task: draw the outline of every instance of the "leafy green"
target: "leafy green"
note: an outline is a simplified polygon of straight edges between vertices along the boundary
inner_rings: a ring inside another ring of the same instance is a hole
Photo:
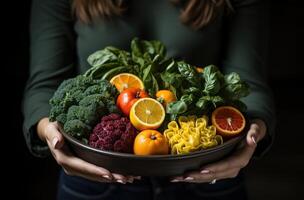
[[[160,89],[167,89],[173,92],[178,100],[167,105],[166,113],[170,115],[171,120],[179,115],[194,114],[200,115],[211,112],[217,107],[223,105],[231,105],[236,107],[243,111],[247,108],[241,99],[249,94],[249,87],[247,83],[241,79],[237,73],[233,72],[229,74],[222,74],[218,67],[214,65],[205,66],[202,73],[197,72],[196,67],[186,62],[166,57],[166,48],[164,44],[156,40],[149,41],[135,38],[131,41],[130,52],[110,46],[96,52],[88,57],[88,62],[92,67],[83,76],[95,80],[103,79],[108,81],[117,74],[126,72],[134,74],[140,78],[143,82],[146,90],[151,97],[155,97],[156,92]],[[60,108],[53,109],[52,116],[61,114],[58,110],[63,109],[66,113],[68,107],[78,102],[85,96],[96,94],[98,93],[109,98],[113,91],[105,90],[109,93],[102,93],[99,86],[84,85],[75,89],[71,86],[67,87],[66,91],[56,92],[57,99],[54,97],[53,101],[64,98]],[[107,104],[102,100],[106,107],[111,107],[113,112],[117,112],[115,104],[111,103]],[[61,121],[65,121],[65,116],[61,115]],[[67,82],[63,84],[69,85]],[[70,93],[71,95],[64,95]]]
[[[206,67],[205,66],[203,75],[205,82],[204,89],[204,93],[206,93],[208,95],[214,95],[218,93],[221,87],[221,84],[223,80],[223,76],[216,66],[212,65]]]
[[[154,40],[154,41],[139,40],[138,38],[134,38],[131,43],[131,50],[132,58],[135,62],[141,64],[139,65],[143,66],[147,63],[155,63],[160,61],[164,59],[166,54],[166,49],[164,45],[159,41]]]
[[[178,70],[181,75],[192,85],[190,86],[201,87],[202,85],[202,80],[195,68],[189,64],[183,61],[179,61],[181,62],[177,62]]]
[[[225,76],[225,82],[221,92],[223,96],[224,97],[232,101],[237,100],[248,95],[249,95],[250,91],[249,90],[249,85],[244,81],[242,81],[240,77],[237,73],[233,72]]]
[[[174,119],[180,115],[193,114],[200,115],[203,113],[208,114],[213,111],[217,107],[223,105],[232,105],[244,112],[246,110],[246,106],[240,99],[248,95],[249,93],[249,87],[247,83],[241,80],[239,75],[237,73],[233,72],[224,76],[215,65],[206,66],[202,74],[197,73],[191,65],[179,62],[178,67],[179,73],[174,70],[173,64],[169,67],[170,73],[166,71],[160,74],[167,87],[171,89],[171,85],[175,89],[171,91],[180,91],[181,95],[177,92],[176,96],[180,98],[175,102],[168,105],[167,109],[167,113],[170,114],[172,119]]]

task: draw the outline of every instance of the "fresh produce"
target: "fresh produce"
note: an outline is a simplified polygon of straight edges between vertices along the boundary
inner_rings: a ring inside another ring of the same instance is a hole
[[[130,113],[130,120],[134,127],[138,130],[156,129],[160,127],[163,122],[165,118],[165,111],[162,105],[157,100],[150,98],[140,98],[132,107]]]
[[[233,107],[229,106],[222,106],[215,109],[212,114],[212,124],[216,127],[218,134],[222,135],[224,137],[232,137],[237,135],[241,133],[245,127],[246,123],[246,121],[243,115],[240,111]]]
[[[112,114],[102,117],[100,122],[95,127],[89,138],[89,145],[93,147],[98,149],[118,152],[133,153],[133,146],[134,140],[137,134],[136,130],[131,124],[127,117],[122,117],[117,114]]]
[[[157,100],[163,104],[164,106],[165,108],[166,106],[166,105],[172,102],[176,101],[176,97],[175,97],[174,93],[169,90],[159,90],[156,94],[156,96]]]
[[[208,119],[206,115],[198,119],[196,116],[180,116],[177,121],[172,121],[168,124],[168,128],[164,132],[165,137],[168,139],[171,150],[171,154],[183,154],[193,152],[198,150],[211,148],[218,145],[222,144],[223,140],[221,136],[216,134],[216,129],[214,125],[208,126]]]
[[[196,66],[196,71],[199,73],[203,73],[204,69],[205,68],[197,67]]]
[[[59,122],[66,133],[86,143],[90,140],[89,144],[94,147],[106,150],[124,152],[132,152],[132,147],[136,133],[136,129],[146,134],[152,144],[158,143],[159,139],[153,139],[152,133],[163,132],[172,154],[182,154],[214,147],[223,143],[223,138],[227,139],[241,134],[244,129],[246,122],[243,114],[246,110],[246,105],[240,100],[249,94],[249,86],[236,72],[224,74],[214,65],[196,67],[184,61],[166,57],[166,47],[159,41],[147,41],[136,38],[131,41],[130,52],[109,46],[92,54],[88,57],[88,62],[92,67],[83,74],[65,81],[60,85],[50,101],[51,108],[50,115],[50,120]],[[142,148],[148,144],[138,142],[135,146],[139,147],[141,153],[152,154],[157,151]],[[211,117],[212,125],[206,118]]]
[[[239,100],[249,94],[249,87],[247,83],[240,79],[239,75],[233,72],[224,76],[215,65],[210,65],[203,68],[193,66],[183,61],[177,61],[171,58],[166,58],[166,50],[164,45],[158,41],[147,41],[134,38],[131,43],[131,52],[127,52],[113,47],[108,47],[91,55],[87,60],[93,67],[84,75],[105,79],[109,79],[118,74],[124,72],[128,72],[135,75],[141,79],[150,97],[155,97],[155,95],[160,88],[172,91],[177,100],[168,104],[166,111],[174,121],[180,115],[200,115],[203,113],[209,115],[216,107],[224,105],[230,105],[235,107],[244,112],[247,107]]]
[[[155,130],[144,130],[137,135],[134,142],[134,153],[137,155],[157,155],[168,154],[169,152],[169,146],[167,141],[163,134]]]
[[[51,108],[50,113],[50,121],[57,121],[62,125],[65,132],[79,139],[86,139],[99,118],[104,115],[110,113],[118,113],[120,112],[115,105],[115,100],[118,93],[115,87],[114,87],[106,80],[96,80],[80,75],[76,77],[65,81],[58,87],[50,101]]]
[[[128,88],[126,89],[120,93],[117,99],[117,107],[126,115],[124,116],[129,116],[130,111],[133,104],[141,98],[149,97],[148,96],[148,94],[143,90],[135,88]]]
[[[230,105],[234,106],[238,108],[242,111],[246,111],[246,105],[240,101],[241,98],[247,96],[249,93],[249,87],[247,83],[241,80],[239,75],[233,72],[224,76],[215,65],[211,65],[206,67],[205,66],[203,73],[198,73],[194,70],[189,71],[188,74],[193,74],[188,77],[195,77],[196,83],[188,81],[188,85],[186,88],[184,83],[174,87],[176,90],[182,93],[178,101],[169,104],[167,109],[167,113],[171,114],[171,119],[175,119],[180,115],[190,115],[208,114],[213,111],[216,107],[224,105]],[[187,68],[185,65],[176,64],[179,65],[179,69],[184,67],[184,71],[189,70],[189,64]]]
[[[83,75],[91,77],[95,79],[105,79],[109,80],[113,77],[118,74],[127,72],[135,75],[139,77],[142,81],[150,96],[154,96],[159,89],[159,84],[155,72],[160,70],[156,70],[167,66],[167,61],[165,60],[165,56],[166,50],[164,45],[159,41],[150,41],[140,40],[136,38],[131,41],[131,53],[114,47],[106,47],[105,49],[97,51],[88,57],[88,62],[92,67]]]
[[[132,88],[144,90],[144,85],[142,81],[136,76],[132,74],[128,73],[122,73],[113,77],[110,81],[111,84],[115,85],[115,86],[119,92],[121,92],[126,89],[128,88]]]

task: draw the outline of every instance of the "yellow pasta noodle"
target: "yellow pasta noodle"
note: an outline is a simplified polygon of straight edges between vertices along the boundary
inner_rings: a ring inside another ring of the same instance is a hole
[[[199,118],[195,116],[180,116],[177,121],[171,121],[167,126],[169,127],[164,132],[165,136],[169,142],[171,149],[171,154],[184,154],[202,149],[207,149],[219,145],[223,143],[223,139],[220,135],[216,135],[216,128],[212,125],[208,126],[208,117],[206,116]]]

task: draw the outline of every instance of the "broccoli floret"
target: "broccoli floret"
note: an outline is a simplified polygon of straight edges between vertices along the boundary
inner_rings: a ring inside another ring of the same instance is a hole
[[[108,97],[110,98],[103,98],[104,103],[105,102],[107,110],[108,110],[108,113],[112,113],[121,114],[121,112],[116,105],[115,100],[113,97]]]
[[[74,120],[74,119],[78,119],[82,121],[83,122],[88,125],[92,125],[96,123],[98,119],[97,117],[97,113],[95,108],[91,106],[87,107],[79,106],[71,106],[68,111],[67,116],[67,121]]]
[[[118,94],[118,92],[115,87],[110,84],[107,80],[96,80],[91,77],[87,77],[80,75],[76,77],[65,81],[64,81],[58,88],[54,95],[50,101],[51,108],[49,116],[51,121],[57,121],[63,125],[65,131],[69,134],[74,135],[77,137],[83,137],[78,139],[83,139],[86,135],[88,130],[91,130],[94,125],[99,121],[101,117],[109,113],[120,113],[115,104],[115,99]]]
[[[81,87],[74,87],[76,88],[72,88],[69,92],[69,93],[71,97],[72,98],[74,99],[77,104],[80,100],[82,100],[84,96],[85,96],[83,92],[84,92],[85,88]]]
[[[75,83],[74,79],[72,78],[73,79],[68,79],[62,82],[57,89],[53,96],[50,100],[50,104],[53,105],[58,105],[66,95],[66,93],[74,87]]]
[[[87,125],[81,121],[77,119],[75,119],[73,120],[67,121],[64,125],[64,131],[68,134],[79,139],[83,138],[88,136],[91,130],[91,127]]]
[[[76,86],[86,88],[90,87],[90,86],[95,84],[93,79],[91,77],[87,77],[80,75],[76,77],[75,78],[75,85],[78,85]]]
[[[94,94],[101,94],[102,90],[100,86],[98,85],[93,85],[89,87],[84,91],[83,95],[84,93],[84,96],[88,96]]]
[[[56,121],[57,121],[61,124],[65,124],[67,120],[67,115],[64,113],[61,114],[56,117]]]
[[[101,89],[101,90],[100,94],[104,96],[105,97],[111,97],[116,98],[118,96],[118,92],[115,86],[114,88],[113,85],[108,81],[104,80],[100,80],[98,84]]]
[[[65,110],[62,104],[61,102],[61,104],[53,106],[51,108],[49,116],[50,121],[56,121],[56,117],[65,112]]]
[[[79,103],[80,106],[85,106],[85,107],[89,106],[93,104],[98,104],[99,106],[103,106],[104,108],[105,104],[103,102],[103,96],[100,94],[92,94],[94,95],[90,95],[83,98]]]
[[[95,109],[97,113],[98,117],[99,118],[104,115],[107,114],[107,109],[105,103],[103,101],[103,96],[99,94],[95,94],[87,96],[86,97],[82,99],[79,103],[80,106],[89,107],[93,107],[90,109]]]

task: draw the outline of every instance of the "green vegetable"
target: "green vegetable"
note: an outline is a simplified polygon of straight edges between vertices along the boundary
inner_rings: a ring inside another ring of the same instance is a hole
[[[194,67],[189,64],[183,61],[177,63],[179,72],[185,79],[186,80],[190,83],[190,86],[199,87],[199,88],[202,87],[202,79],[199,75],[199,74]]]
[[[239,75],[233,72],[224,76],[215,65],[206,66],[203,73],[199,74],[193,71],[193,67],[184,63],[178,65],[180,74],[177,73],[171,65],[170,68],[170,73],[166,71],[161,74],[161,77],[167,86],[174,86],[174,91],[181,91],[182,96],[176,95],[180,98],[177,101],[167,106],[167,113],[171,115],[171,119],[176,119],[180,115],[193,114],[197,115],[208,114],[213,111],[217,107],[223,105],[231,105],[236,107],[243,112],[246,110],[246,105],[240,101],[241,98],[247,96],[249,93],[249,87],[247,83],[241,80]],[[181,77],[177,75],[183,75]]]
[[[92,129],[92,128],[81,121],[76,119],[68,121],[64,124],[64,131],[72,136],[77,138],[80,139],[88,136]]]
[[[221,87],[223,79],[223,76],[216,66],[212,65],[211,65],[204,68],[203,76],[205,81],[204,89],[204,93],[208,95],[216,95],[219,91]]]
[[[224,97],[232,101],[237,100],[248,95],[249,95],[250,91],[249,90],[249,86],[246,82],[241,80],[240,76],[236,73],[233,72],[225,76],[225,82],[221,92],[223,96]]]
[[[88,132],[93,128],[103,115],[114,112],[118,112],[117,108],[114,108],[115,104],[115,99],[118,94],[118,92],[115,87],[110,84],[107,80],[95,79],[80,75],[76,77],[63,82],[58,88],[54,95],[50,100],[51,109],[49,117],[51,121],[57,121],[62,124],[65,132],[80,139],[87,137]]]
[[[166,49],[164,45],[159,41],[154,40],[154,41],[139,40],[138,38],[134,38],[131,43],[131,49],[132,59],[141,66],[143,66],[148,63],[158,63],[165,58],[166,53]]]

